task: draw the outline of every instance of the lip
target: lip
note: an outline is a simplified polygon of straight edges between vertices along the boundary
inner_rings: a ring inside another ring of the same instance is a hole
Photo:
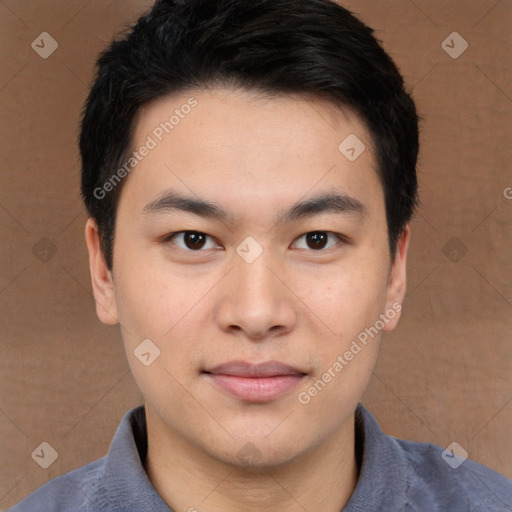
[[[263,402],[276,399],[293,389],[302,379],[306,374],[298,369],[286,364],[275,361],[269,361],[255,364],[243,361],[231,361],[217,366],[202,373],[218,388],[239,399],[251,402]]]

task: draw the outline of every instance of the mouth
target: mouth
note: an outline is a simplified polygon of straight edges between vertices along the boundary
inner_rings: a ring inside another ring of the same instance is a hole
[[[271,361],[254,364],[243,361],[231,361],[202,372],[215,387],[233,397],[250,402],[265,402],[279,398],[296,387],[307,374],[296,368],[276,361]]]

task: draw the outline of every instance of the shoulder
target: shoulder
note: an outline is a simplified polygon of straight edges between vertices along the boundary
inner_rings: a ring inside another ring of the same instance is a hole
[[[144,408],[141,406],[125,413],[111,442],[108,454],[104,457],[55,479],[42,486],[8,512],[111,512],[142,508],[137,506],[141,499],[162,505],[161,499],[151,485],[144,470],[142,462],[147,446]]]
[[[43,485],[8,511],[9,512],[99,512],[98,506],[92,503],[98,503],[101,493],[101,475],[104,468],[106,456],[93,462],[59,477]]]
[[[512,503],[512,481],[487,467],[468,459],[460,457],[452,451],[443,449],[433,444],[412,442],[394,438],[389,436],[402,455],[407,469],[406,510],[418,510],[422,503],[437,503],[440,510],[461,511],[476,511],[510,512]]]

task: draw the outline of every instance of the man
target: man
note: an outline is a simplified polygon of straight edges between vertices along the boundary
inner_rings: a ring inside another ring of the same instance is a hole
[[[371,30],[331,0],[159,0],[122,40],[114,42],[98,61],[98,73],[84,111],[80,141],[83,197],[90,216],[85,231],[97,314],[103,323],[120,325],[129,364],[144,397],[144,406],[125,415],[106,457],[49,483],[11,510],[20,511],[303,511],[512,510],[512,483],[489,469],[466,459],[455,471],[441,458],[442,448],[387,437],[367,410],[359,404],[376,363],[381,335],[397,325],[406,288],[406,264],[411,218],[417,203],[418,122],[415,107],[393,62],[374,39]]]

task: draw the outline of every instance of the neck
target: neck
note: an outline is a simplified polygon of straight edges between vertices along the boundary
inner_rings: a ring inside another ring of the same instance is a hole
[[[157,492],[175,512],[227,512],[251,512],[255,510],[269,512],[302,512],[306,510],[321,510],[325,512],[340,512],[349,500],[356,486],[358,473],[355,451],[354,416],[350,416],[340,429],[319,445],[312,448],[308,453],[299,455],[292,460],[277,467],[255,468],[249,469],[227,464],[213,457],[174,432],[170,432],[156,412],[146,405],[146,414],[148,430],[148,452],[145,464],[147,474]]]

